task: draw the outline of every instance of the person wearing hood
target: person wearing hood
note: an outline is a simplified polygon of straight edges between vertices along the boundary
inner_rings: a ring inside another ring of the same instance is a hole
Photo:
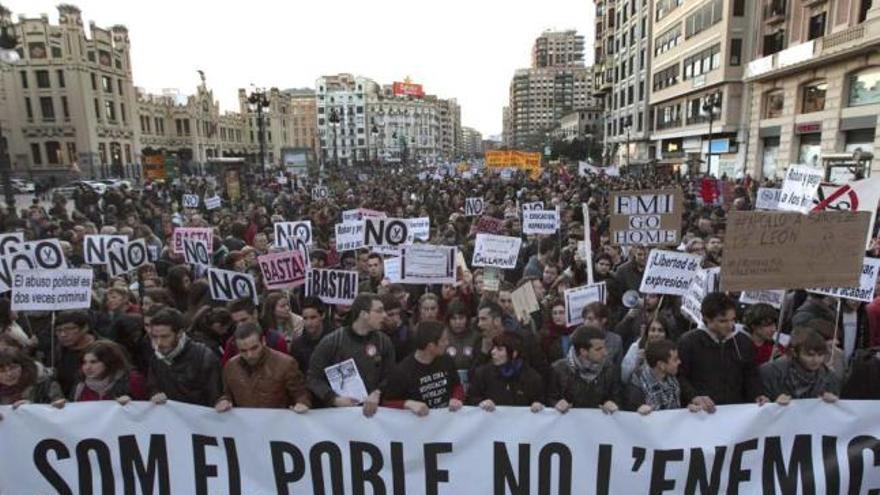
[[[492,412],[498,406],[529,406],[532,412],[541,412],[545,398],[543,380],[540,374],[531,367],[523,356],[523,340],[519,335],[509,332],[499,332],[492,340],[492,346],[490,351],[491,361],[477,368],[474,372],[467,395],[467,404],[478,406],[485,411]]]
[[[679,373],[683,402],[713,414],[716,405],[756,402],[761,406],[769,401],[762,393],[760,379],[754,357],[755,349],[750,337],[744,332],[737,330],[735,325],[736,311],[735,302],[724,293],[709,293],[702,302],[701,311],[705,325],[686,333],[680,338],[678,351],[681,362]]]
[[[599,408],[608,415],[618,411],[620,391],[620,370],[609,357],[605,339],[605,332],[597,327],[581,326],[572,333],[570,346],[567,356],[553,363],[551,384],[548,396],[548,403],[554,406],[557,411],[565,413],[571,408]]]
[[[12,405],[14,409],[22,405],[31,403],[42,404],[50,404],[57,408],[63,408],[65,404],[64,396],[58,383],[52,379],[51,372],[20,350],[5,350],[0,353],[0,405]]]
[[[781,405],[788,405],[792,399],[820,398],[827,403],[836,402],[840,394],[841,384],[837,376],[827,368],[826,359],[829,353],[828,343],[819,333],[812,329],[804,327],[800,327],[794,330],[787,355],[764,364],[759,368],[764,391],[770,399]]]

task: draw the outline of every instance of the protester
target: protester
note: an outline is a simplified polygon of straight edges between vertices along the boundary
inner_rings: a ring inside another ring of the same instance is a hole
[[[0,355],[0,405],[11,405],[16,408],[22,405],[31,403],[40,404],[50,404],[57,408],[63,408],[66,402],[61,387],[52,378],[51,372],[40,364],[29,357],[22,351],[2,351]]]
[[[465,305],[456,299],[449,306],[446,313],[446,324],[449,331],[448,336],[449,343],[446,349],[447,355],[452,359],[454,368],[458,371],[459,378],[466,391],[469,381],[469,370],[474,367],[480,344],[480,334],[471,326]]]
[[[841,385],[835,374],[828,369],[825,363],[829,350],[826,340],[817,332],[809,328],[803,327],[794,329],[790,345],[785,356],[761,365],[760,372],[763,388],[769,399],[781,405],[788,405],[792,399],[821,398],[827,402],[836,402],[840,393]]]
[[[629,348],[622,361],[621,368],[621,379],[624,384],[629,383],[631,377],[634,371],[643,364],[645,355],[645,350],[648,344],[662,340],[671,340],[669,328],[671,324],[662,316],[658,315],[645,326],[640,337]]]
[[[674,342],[662,338],[657,340],[650,341],[645,348],[645,357],[644,361],[633,374],[625,389],[624,406],[626,410],[635,411],[643,415],[659,410],[677,409],[681,407],[681,388],[676,376],[681,362]]]
[[[393,344],[397,361],[400,362],[415,350],[413,345],[414,337],[409,324],[404,318],[402,305],[400,301],[399,295],[388,293],[381,296],[382,303],[385,310],[385,320],[383,321],[382,330],[389,338]]]
[[[315,348],[322,339],[332,331],[326,324],[325,320],[327,309],[325,305],[316,297],[307,297],[302,304],[303,333],[291,343],[289,351],[290,355],[294,357],[299,365],[302,371],[306,372],[309,368],[311,356]]]
[[[582,316],[584,321],[584,325],[600,329],[605,335],[606,347],[610,361],[619,367],[623,356],[623,345],[621,337],[616,333],[609,331],[609,324],[611,315],[610,311],[606,305],[600,302],[593,302],[586,305],[582,311]]]
[[[263,309],[260,321],[262,327],[271,332],[273,331],[283,336],[285,343],[285,347],[288,348],[292,342],[302,334],[303,330],[303,319],[291,310],[290,301],[286,294],[279,292],[272,292],[265,296],[263,303]]]
[[[108,341],[96,341],[86,348],[82,359],[81,380],[75,385],[70,401],[77,402],[103,400],[115,400],[124,406],[132,400],[144,400],[148,397],[144,378],[137,370],[133,370],[128,362],[124,349],[118,344]]]
[[[565,413],[571,408],[599,408],[608,415],[616,412],[620,403],[620,372],[617,366],[610,360],[606,346],[605,333],[597,327],[583,326],[573,332],[567,356],[552,364],[553,376],[548,394],[548,403],[561,413]]]
[[[467,404],[478,406],[485,411],[492,412],[498,406],[529,406],[532,412],[540,412],[544,408],[545,392],[542,376],[531,367],[523,356],[523,339],[516,334],[509,332],[499,332],[492,338],[491,361],[477,368],[471,381],[467,395]]]
[[[760,365],[769,361],[773,355],[777,330],[777,325],[779,312],[769,305],[762,303],[749,306],[745,313],[743,321],[745,326],[745,330],[749,333],[755,349],[755,364]]]
[[[241,298],[230,302],[227,306],[227,309],[233,322],[237,325],[245,323],[259,323],[257,312],[257,307],[250,298]],[[273,349],[283,353],[288,353],[288,345],[287,341],[283,335],[277,331],[269,328],[264,328],[264,336],[268,345]],[[223,366],[233,357],[238,354],[235,339],[231,336],[225,344],[222,362]],[[273,318],[272,323],[276,322]]]
[[[91,331],[91,322],[87,312],[80,310],[61,311],[56,317],[54,331],[57,338],[58,345],[55,349],[54,362],[59,384],[65,397],[69,396],[73,390],[86,348],[98,339]]]

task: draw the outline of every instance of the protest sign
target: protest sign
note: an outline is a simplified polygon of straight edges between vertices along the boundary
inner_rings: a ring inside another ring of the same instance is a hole
[[[335,224],[336,251],[341,252],[356,250],[364,246],[364,221],[353,221]]]
[[[596,284],[583,286],[565,290],[563,294],[566,313],[566,326],[573,326],[582,324],[584,320],[582,314],[584,307],[593,302],[600,302],[604,303],[606,299],[606,286],[604,281]]]
[[[363,403],[368,396],[367,390],[353,357],[349,359],[327,367],[324,370],[325,375],[334,393],[338,396],[354,399],[358,403]]]
[[[207,275],[211,297],[215,301],[230,301],[245,298],[251,299],[256,305],[258,302],[258,294],[255,281],[251,275],[234,271],[211,268],[207,268]]]
[[[550,235],[555,234],[559,226],[559,216],[557,210],[551,210],[533,209],[533,210],[523,210],[522,232],[527,235]]]
[[[342,222],[345,223],[355,222],[367,218],[383,218],[387,216],[384,212],[362,208],[357,208],[359,209],[346,210],[342,212]]]
[[[804,213],[809,212],[814,206],[812,202],[817,189],[822,181],[824,174],[822,169],[801,165],[791,165],[787,171],[779,197],[778,210],[783,211],[794,211]]]
[[[876,213],[880,196],[880,176],[875,176],[871,178],[850,182],[842,186],[833,186],[823,185],[818,188],[814,200],[814,207],[812,211],[824,211],[828,210],[843,211],[866,211],[871,213],[871,227],[866,243],[866,249],[870,249],[872,241],[873,227],[876,220]]]
[[[578,165],[578,173],[580,177],[587,177],[591,174],[598,175],[604,175],[618,177],[619,175],[619,167],[615,166],[601,167],[595,166],[581,160]]]
[[[515,268],[522,240],[516,237],[503,236],[479,233],[476,237],[475,245],[471,265],[477,267],[492,267],[504,269],[511,269]]]
[[[654,249],[650,253],[639,291],[644,294],[664,294],[681,296],[687,293],[692,280],[701,267],[702,257],[698,255],[664,250]]]
[[[410,231],[410,224],[409,219],[389,218],[366,218],[364,221],[364,236],[363,245],[368,246],[395,246],[412,243],[412,237]]]
[[[609,416],[594,408],[574,408],[564,415],[548,409],[534,414],[526,407],[498,407],[491,415],[471,406],[455,413],[435,408],[424,418],[405,410],[382,408],[373,418],[365,418],[359,408],[329,408],[294,416],[286,409],[235,408],[221,415],[206,407],[172,401],[161,407],[139,400],[122,407],[112,401],[77,402],[58,410],[44,405],[2,406],[4,441],[0,443],[0,492],[12,494],[85,493],[236,494],[597,494],[756,494],[835,493],[867,494],[880,483],[880,475],[871,457],[880,429],[876,417],[877,401],[843,400],[831,405],[812,399],[793,401],[790,406],[720,405],[714,415],[694,414],[684,408],[643,415],[622,411]]]
[[[720,267],[714,267],[709,269],[701,269],[697,271],[691,281],[687,291],[682,298],[681,308],[681,312],[692,321],[699,326],[704,326],[701,309],[703,300],[708,293],[718,292],[720,283]]]
[[[185,208],[198,208],[199,204],[199,199],[200,199],[198,195],[190,194],[185,194],[182,196],[183,206]]]
[[[297,251],[284,251],[286,252],[275,253],[259,256],[257,260],[263,277],[263,282],[267,289],[272,290],[294,288],[304,284],[306,277],[306,265],[301,252]]]
[[[205,199],[205,205],[207,210],[212,210],[220,208],[222,201],[220,197],[216,195]]]
[[[289,182],[288,178],[284,175],[277,175],[276,180],[277,184],[282,185],[287,185]]]
[[[0,234],[0,256],[8,254],[16,250],[16,247],[24,242],[24,234],[21,232],[13,232],[11,233]]]
[[[456,280],[455,262],[457,249],[455,246],[413,245],[401,249],[400,264],[400,282],[410,284],[454,284]]]
[[[125,235],[86,235],[83,239],[83,253],[85,263],[91,265],[99,265],[104,266],[107,262],[107,252],[109,248],[118,245],[124,245],[129,241]]]
[[[402,247],[379,245],[381,246],[374,246],[370,247],[370,252],[385,256],[400,257]]]
[[[325,304],[335,304],[350,305],[354,300],[358,292],[358,272],[354,271],[335,270],[325,269],[312,269],[307,272],[306,289],[306,295],[319,297]]]
[[[19,270],[14,272],[11,288],[11,310],[16,311],[50,311],[76,309],[86,309],[90,307],[93,276],[93,269],[60,269],[50,270],[39,269],[35,270]]]
[[[864,254],[864,245],[870,214],[866,212],[822,212],[806,215],[790,212],[760,212],[732,211],[728,220],[721,274],[721,289],[727,291],[771,289],[804,289],[820,286],[849,287],[858,285]]]
[[[683,210],[683,198],[680,189],[665,189],[659,190],[612,192],[610,199],[610,220],[611,242],[616,245],[677,245],[680,241],[681,222]]]
[[[785,290],[761,290],[759,291],[743,291],[740,296],[739,302],[743,304],[750,305],[762,303],[767,304],[777,309],[781,309],[785,295]]]
[[[329,199],[329,191],[328,187],[324,186],[316,186],[312,188],[312,199],[316,201],[319,200]]]
[[[172,240],[173,242],[173,250],[175,254],[184,254],[183,239],[196,239],[205,241],[207,244],[208,250],[213,253],[213,229],[211,228],[192,227],[184,228],[180,227],[174,229]]]
[[[275,247],[285,248],[289,245],[288,240],[295,238],[301,239],[309,249],[312,245],[312,227],[310,220],[286,222],[274,222]]]
[[[524,203],[520,206],[523,212],[533,210],[544,210],[544,201],[535,201],[537,202]]]
[[[12,286],[12,274],[18,270],[52,270],[66,267],[63,250],[58,239],[45,239],[41,240],[26,242],[19,244],[8,243],[6,247],[8,253],[0,258],[0,293],[8,291]]]
[[[488,216],[482,216],[472,225],[470,233],[472,234],[479,233],[500,234],[504,234],[504,221],[500,219]]]
[[[484,202],[483,198],[479,197],[473,197],[471,198],[467,198],[465,202],[465,216],[479,216],[483,214],[484,210]]]
[[[756,209],[761,210],[774,211],[779,209],[778,206],[782,189],[770,188],[759,188],[757,192],[755,206]]]
[[[201,240],[195,239],[184,239],[184,256],[185,262],[191,265],[206,267],[211,266],[211,254],[207,248],[207,243]]]
[[[430,217],[419,217],[417,218],[412,218],[408,219],[409,225],[409,235],[411,238],[407,244],[411,244],[415,239],[426,243],[430,238]]]
[[[514,312],[520,321],[527,321],[531,318],[531,314],[541,310],[540,305],[535,294],[533,285],[530,281],[523,284],[511,293],[511,296]]]
[[[113,277],[130,272],[149,262],[145,239],[138,239],[134,241],[130,241],[123,245],[116,245],[107,250],[107,262],[106,267],[109,275]]]
[[[864,262],[862,268],[858,286],[842,288],[812,288],[808,290],[811,292],[869,303],[873,301],[875,296],[875,289],[878,276],[878,271],[880,271],[880,259],[874,258],[864,258]]]
[[[397,257],[385,258],[383,261],[383,269],[385,278],[392,283],[401,283],[401,259],[398,255]]]

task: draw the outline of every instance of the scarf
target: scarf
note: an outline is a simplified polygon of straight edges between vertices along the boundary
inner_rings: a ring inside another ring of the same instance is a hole
[[[558,325],[551,321],[547,325],[547,333],[550,338],[555,338],[569,335],[573,332],[573,327],[568,327],[564,325]]]
[[[634,384],[645,394],[645,398],[644,403],[650,406],[655,410],[676,409],[681,407],[680,402],[680,387],[676,378],[672,376],[668,376],[662,381],[658,380],[648,365],[642,365],[634,374],[632,379]]]
[[[164,363],[169,366],[173,365],[173,362],[182,352],[186,343],[188,342],[188,337],[186,333],[182,332],[176,347],[170,352],[166,355],[164,355],[157,349],[155,349],[155,355],[158,359]]]
[[[783,380],[784,389],[791,394],[791,398],[811,398],[818,397],[822,391],[823,377],[823,369],[812,372],[802,367],[796,358],[792,358],[791,363]]]
[[[84,390],[87,388],[96,393],[102,400],[106,395],[123,376],[124,372],[121,370],[114,374],[106,376],[102,378],[86,378],[78,383],[75,389],[74,396],[74,402],[79,401]]]
[[[518,375],[522,369],[524,363],[522,359],[516,358],[518,359],[510,360],[502,365],[498,367],[500,372],[501,376],[508,379],[514,377]]]
[[[577,376],[588,383],[594,382],[605,366],[605,362],[597,364],[577,356],[576,350],[573,346],[569,348],[567,358],[569,366]]]

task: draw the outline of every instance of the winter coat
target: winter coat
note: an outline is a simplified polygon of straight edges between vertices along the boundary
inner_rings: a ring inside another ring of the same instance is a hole
[[[521,370],[512,377],[503,377],[499,368],[491,363],[487,363],[476,369],[468,389],[467,404],[476,405],[486,399],[492,400],[496,406],[529,406],[535,402],[543,403],[545,398],[543,380],[541,376],[530,366],[524,362]]]
[[[286,354],[281,353],[267,347],[263,350],[263,355],[255,365],[251,366],[239,355],[232,358],[223,369],[224,397],[239,407],[268,408],[285,408],[300,403],[310,406],[311,402],[305,383],[304,377],[295,359]]]
[[[850,374],[843,388],[841,396],[845,399],[875,400],[880,399],[880,349],[874,348],[857,351],[851,363]]]
[[[796,366],[804,373],[808,373],[795,363],[791,357],[787,356],[762,364],[759,369],[764,393],[774,402],[780,395],[785,394],[795,399],[817,398],[827,391],[839,396],[841,386],[840,382],[835,375],[824,367],[818,371],[818,375],[809,390],[800,393],[792,388],[790,381],[790,374],[797,371]]]
[[[685,405],[698,396],[708,396],[717,404],[732,404],[753,402],[762,392],[758,371],[754,361],[754,344],[745,332],[737,330],[721,342],[705,328],[698,328],[684,334],[678,342],[678,350],[681,361],[678,376],[682,389],[682,400]]]
[[[596,378],[592,382],[588,382],[578,376],[569,364],[568,358],[562,358],[553,363],[551,385],[547,395],[547,405],[553,407],[559,400],[564,399],[576,408],[597,408],[608,400],[619,404],[621,387],[619,368],[610,362],[603,367]]]
[[[206,346],[198,342],[188,341],[179,355],[175,357],[170,365],[154,354],[151,358],[147,380],[149,395],[154,395],[160,392],[164,393],[168,399],[193,404],[207,406],[214,406],[221,394],[221,370],[219,360],[214,352]]]

